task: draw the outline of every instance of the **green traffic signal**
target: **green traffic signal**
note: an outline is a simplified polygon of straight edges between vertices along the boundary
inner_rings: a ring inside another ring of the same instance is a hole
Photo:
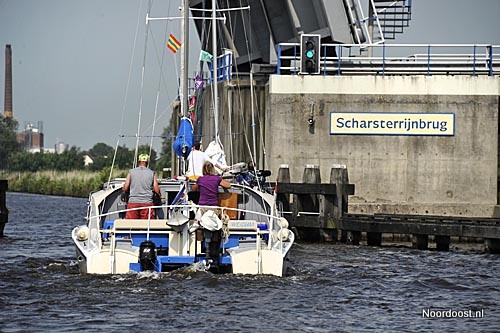
[[[313,58],[315,54],[314,50],[307,50],[306,52],[306,56],[308,59],[312,59]]]
[[[300,74],[319,74],[320,68],[320,57],[321,35],[303,34],[300,37],[301,56],[300,57],[301,61],[300,68]]]

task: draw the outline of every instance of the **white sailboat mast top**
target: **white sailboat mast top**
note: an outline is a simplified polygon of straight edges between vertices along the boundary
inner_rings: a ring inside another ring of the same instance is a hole
[[[182,15],[183,19],[181,20],[182,32],[181,40],[184,42],[181,48],[181,78],[180,91],[181,113],[183,117],[187,116],[188,110],[188,59],[189,51],[188,47],[189,39],[189,0],[183,0],[182,4]]]
[[[212,50],[213,58],[212,67],[213,73],[212,77],[213,81],[213,92],[214,110],[215,132],[216,138],[216,142],[219,143],[220,141],[219,137],[218,122],[218,93],[217,84],[218,78],[217,71],[218,73],[217,64],[217,35],[216,6],[217,2],[216,0],[212,0]]]

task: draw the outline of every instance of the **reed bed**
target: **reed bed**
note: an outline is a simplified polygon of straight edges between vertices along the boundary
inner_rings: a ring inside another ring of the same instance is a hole
[[[66,172],[56,171],[22,172],[14,172],[0,171],[0,179],[8,179],[8,190],[14,192],[20,192],[38,194],[77,197],[87,197],[91,191],[97,191],[109,178],[109,167],[99,172],[95,172],[79,170]],[[115,170],[111,178],[126,177],[128,170]]]

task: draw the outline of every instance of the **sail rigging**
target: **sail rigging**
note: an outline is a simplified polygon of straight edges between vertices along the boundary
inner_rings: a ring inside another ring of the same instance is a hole
[[[239,13],[249,11],[249,6],[237,8],[224,8],[225,4],[215,0],[208,1],[202,1],[204,7],[202,17],[190,17],[190,11],[196,11],[201,9],[188,7],[189,1],[181,0],[182,15],[178,17],[151,17],[152,0],[148,2],[146,17],[146,29],[144,33],[144,51],[141,75],[140,99],[137,126],[135,137],[135,149],[134,156],[138,155],[139,142],[144,138],[148,138],[150,150],[153,148],[153,139],[156,128],[157,122],[163,115],[176,107],[173,99],[169,104],[168,108],[163,107],[160,98],[160,85],[166,81],[162,71],[165,66],[165,51],[167,47],[167,40],[172,29],[165,28],[162,48],[157,48],[156,42],[153,44],[157,60],[160,67],[158,85],[155,90],[154,105],[154,114],[152,124],[147,126],[143,130],[143,116],[149,107],[144,105],[144,101],[150,91],[145,85],[146,76],[152,69],[147,70],[145,61],[148,39],[154,42],[153,21],[167,20],[167,22],[180,19],[182,23],[190,19],[201,19],[201,51],[208,51],[205,46],[209,46],[213,59],[210,70],[210,85],[204,88],[193,88],[193,93],[196,97],[195,108],[189,109],[190,94],[188,72],[189,44],[189,24],[183,24],[181,37],[178,38],[180,46],[177,53],[181,55],[180,81],[178,85],[178,99],[181,111],[173,116],[179,116],[172,125],[176,128],[182,117],[191,117],[196,140],[204,140],[204,146],[208,146],[208,142],[212,140],[219,146],[220,150],[224,150],[224,144],[228,145],[229,153],[228,158],[231,165],[240,161],[246,154],[254,164],[257,159],[257,147],[254,133],[263,133],[255,129],[259,127],[259,114],[249,122],[246,118],[239,79],[235,80],[236,85],[233,98],[234,107],[227,116],[227,110],[221,111],[222,105],[226,105],[226,82],[221,96],[221,80],[229,79],[222,74],[232,75],[228,69],[233,68],[238,79],[239,74],[237,66],[233,66],[233,60],[226,65],[219,63],[225,58],[232,58],[240,56],[232,40],[235,32],[234,19],[247,22],[248,15]],[[236,127],[234,133],[232,126],[221,127],[222,122],[222,120],[234,117]],[[202,71],[204,62],[200,62],[198,74],[199,80],[203,83],[206,77]],[[247,45],[251,44],[250,39],[247,35],[246,23],[242,25]],[[167,51],[167,56],[171,56],[177,68],[177,55]],[[238,136],[242,136],[237,145],[245,148],[233,146],[233,142]],[[177,172],[182,175],[185,167],[179,165]],[[254,95],[251,100],[253,104],[258,103],[258,96]],[[248,137],[248,132],[254,139],[252,149]],[[225,45],[233,51],[233,55],[224,50]],[[130,137],[120,130],[120,138]],[[204,134],[202,128],[206,126],[210,126]],[[178,134],[174,128],[174,138]],[[238,128],[239,124],[243,124],[243,128]],[[144,134],[149,131],[153,132],[149,135]],[[212,133],[210,127],[215,128]],[[222,49],[224,55],[220,55]],[[206,102],[210,102],[210,108]],[[173,69],[170,64],[169,70]],[[176,76],[178,71],[174,70]],[[222,25],[217,23],[221,21]],[[210,43],[206,42],[211,39]]]

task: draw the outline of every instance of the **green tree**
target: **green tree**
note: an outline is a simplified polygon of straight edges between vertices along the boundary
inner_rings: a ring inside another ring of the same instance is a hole
[[[79,148],[73,147],[71,149],[66,151],[61,154],[47,153],[31,153],[24,151],[15,152],[10,155],[8,161],[8,170],[13,171],[23,171],[34,172],[44,170],[50,170],[65,171],[80,170],[84,169],[84,163],[83,154],[79,152]]]
[[[88,167],[94,171],[101,170],[106,167],[111,165],[114,154],[114,148],[104,143],[97,143],[90,149],[88,153],[93,158],[93,163]]]
[[[103,143],[96,143],[88,152],[95,162],[89,166],[89,169],[93,171],[99,171],[111,166],[114,155],[114,149],[110,146]],[[129,149],[123,145],[117,147],[115,162],[115,168],[126,170],[131,169],[134,163],[134,157],[135,149]],[[150,154],[150,168],[154,169],[156,164],[157,157],[157,153],[154,149],[150,151],[150,145],[140,145],[138,148],[138,154],[145,153]]]
[[[123,145],[124,146],[118,146],[116,156],[115,165],[120,169],[131,169],[133,165],[134,153],[135,152],[127,148]]]
[[[8,169],[12,171],[28,171],[32,172],[36,171],[39,166],[35,158],[33,158],[34,154],[32,154],[22,151],[21,151],[10,154],[8,160]]]
[[[16,134],[17,129],[18,125],[16,119],[5,118],[0,114],[0,169],[6,169],[8,161],[9,155],[16,152],[20,150],[21,148],[17,141]]]
[[[81,153],[77,147],[74,146],[60,154],[44,154],[47,155],[54,155],[57,165],[55,167],[52,165],[47,165],[47,169],[55,169],[61,171],[65,171],[80,170],[84,169],[84,162],[83,153]]]
[[[162,136],[164,139],[162,143],[161,155],[159,160],[157,164],[159,168],[171,168],[172,166],[172,139],[171,127],[169,126],[163,130]],[[158,169],[157,167],[157,171],[162,171]]]

